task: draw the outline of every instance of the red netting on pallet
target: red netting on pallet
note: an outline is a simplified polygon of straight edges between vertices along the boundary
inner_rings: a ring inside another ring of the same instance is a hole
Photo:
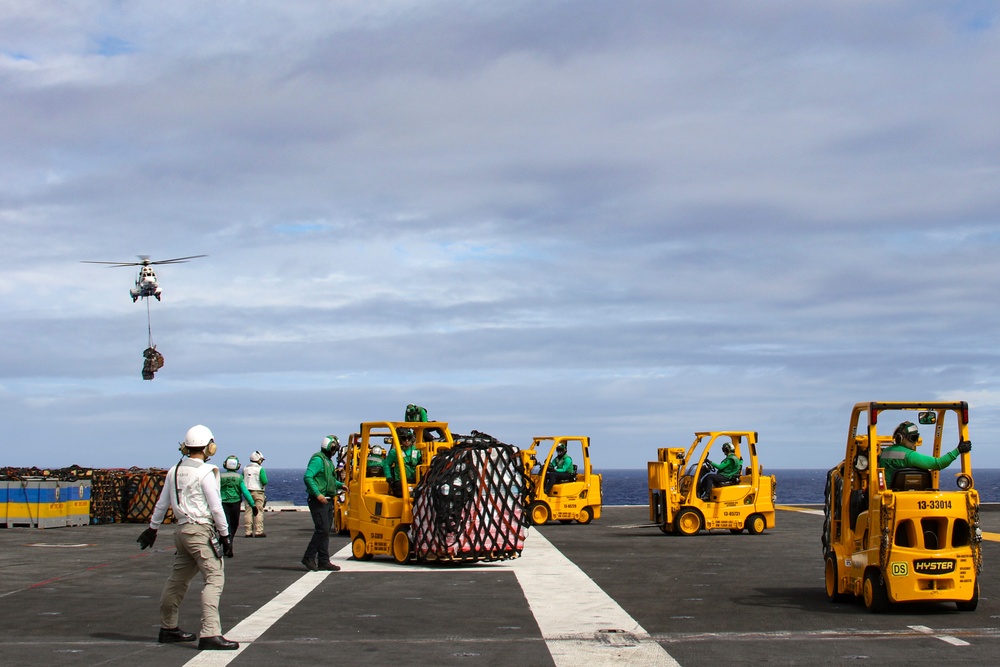
[[[518,449],[474,430],[470,436],[455,436],[455,447],[438,453],[432,461],[428,472],[414,491],[412,539],[414,554],[418,560],[487,561],[511,559],[520,556],[527,533],[528,519],[524,511],[524,472]]]
[[[142,469],[134,467],[128,470],[122,469],[94,470],[92,479],[91,512],[91,523],[97,524],[126,522],[135,523],[145,523],[149,521],[165,479],[166,471],[158,468]],[[164,523],[172,523],[172,514],[169,509]]]

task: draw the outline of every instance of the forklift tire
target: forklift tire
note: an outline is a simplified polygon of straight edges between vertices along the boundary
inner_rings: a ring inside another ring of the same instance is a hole
[[[978,577],[974,587],[973,597],[968,601],[960,601],[956,602],[957,610],[961,612],[968,612],[975,611],[978,605],[979,593],[979,588]]]
[[[366,545],[364,537],[362,534],[358,534],[352,542],[352,555],[355,559],[360,561],[371,560],[373,556],[370,554],[366,553]]]
[[[833,603],[845,601],[846,597],[844,594],[838,592],[839,580],[839,575],[837,565],[837,560],[834,554],[830,553],[825,560],[825,587],[828,600]]]
[[[877,569],[871,569],[865,576],[863,587],[863,598],[865,606],[874,613],[883,613],[889,610],[889,599],[885,584],[880,573]]]
[[[702,529],[702,520],[698,511],[691,508],[685,508],[680,511],[675,519],[675,531],[682,535],[689,536],[695,535]]]
[[[581,509],[581,510],[577,518],[578,523],[585,525],[589,524],[593,519],[593,513],[592,509],[588,506]]]
[[[343,520],[339,508],[335,508],[333,516],[333,533],[339,535],[345,535],[349,532],[345,522]]]
[[[764,516],[760,514],[753,514],[748,519],[745,525],[749,533],[753,535],[758,535],[763,533],[766,528],[766,520]]]
[[[544,502],[537,501],[532,503],[528,507],[528,513],[532,524],[537,526],[546,524],[552,516],[548,507]]]
[[[395,531],[392,540],[392,554],[395,561],[399,564],[406,564],[410,559],[412,555],[412,546],[407,531],[407,525],[399,525]]]

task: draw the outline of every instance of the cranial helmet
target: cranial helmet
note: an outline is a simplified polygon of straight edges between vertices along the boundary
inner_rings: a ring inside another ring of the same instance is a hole
[[[722,445],[722,452],[727,455],[734,453],[735,449],[732,443],[727,442]]]
[[[339,438],[335,435],[329,435],[324,438],[321,446],[321,450],[327,453],[331,452],[340,447]]]
[[[411,441],[415,439],[415,435],[413,429],[406,428],[398,429],[397,433],[401,441]]]
[[[556,448],[557,452],[563,452],[567,451],[567,445],[564,443],[559,443]]]
[[[256,451],[252,452],[249,458],[252,463],[262,463],[265,459],[263,455],[259,450],[254,450]]]
[[[224,468],[229,471],[237,471],[240,467],[240,463],[238,457],[234,455],[229,455],[231,456],[227,457],[223,465]]]
[[[216,451],[216,445],[212,431],[203,425],[197,425],[192,427],[187,431],[184,442],[181,445],[181,451],[186,455],[192,450],[205,450],[206,456],[210,457],[214,455]]]
[[[917,446],[920,436],[918,428],[914,423],[908,421],[904,421],[896,428],[893,434],[893,443],[897,445],[904,445],[912,447]]]

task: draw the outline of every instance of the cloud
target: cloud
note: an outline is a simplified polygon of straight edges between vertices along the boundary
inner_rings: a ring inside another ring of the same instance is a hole
[[[0,102],[5,110],[0,161],[0,301],[4,346],[0,354],[0,412],[11,443],[46,442],[46,448],[5,448],[10,465],[167,465],[187,426],[203,421],[234,448],[265,449],[274,467],[300,467],[325,433],[347,434],[363,420],[401,418],[406,403],[419,403],[460,431],[481,429],[517,445],[555,431],[591,435],[597,467],[642,468],[661,446],[687,445],[695,429],[756,429],[768,468],[828,468],[840,454],[850,408],[858,400],[969,399],[975,442],[998,435],[994,297],[998,290],[997,87],[991,68],[1000,47],[993,4],[794,2],[639,3],[293,2],[259,8],[186,2],[144,6],[94,1],[66,6],[13,5],[0,21]],[[163,301],[131,304],[133,271],[80,264],[80,260],[129,261],[139,253],[164,258],[206,253],[210,257],[158,269]],[[141,354],[151,336],[166,363],[153,382],[140,380]],[[1000,456],[977,447],[977,465],[1000,467]]]

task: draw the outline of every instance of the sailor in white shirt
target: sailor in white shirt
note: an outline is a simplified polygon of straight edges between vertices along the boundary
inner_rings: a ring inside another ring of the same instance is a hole
[[[152,545],[168,509],[172,509],[177,526],[174,533],[176,550],[172,572],[164,587],[161,597],[159,643],[194,641],[195,635],[178,628],[178,610],[193,578],[200,570],[204,580],[202,595],[202,621],[198,649],[235,650],[240,645],[223,637],[218,607],[225,580],[222,556],[232,557],[232,542],[220,496],[220,474],[217,466],[206,462],[217,450],[212,432],[204,425],[197,425],[188,430],[181,448],[184,458],[167,472],[164,485],[155,507],[149,526],[137,540],[143,549]]]

